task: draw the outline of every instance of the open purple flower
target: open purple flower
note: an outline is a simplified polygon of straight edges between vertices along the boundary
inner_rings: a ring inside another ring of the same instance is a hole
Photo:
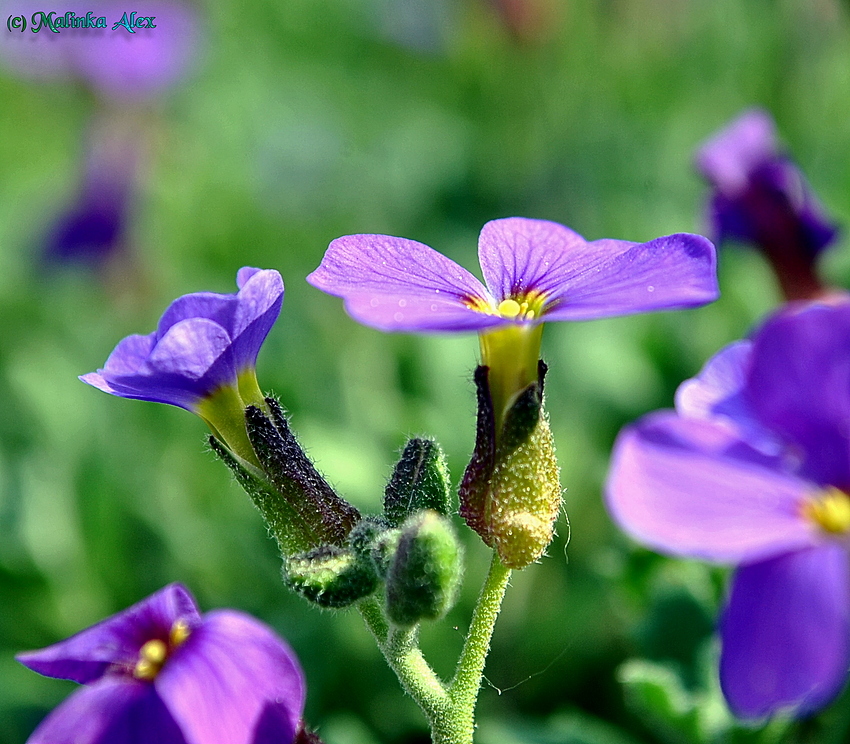
[[[292,744],[301,723],[305,692],[303,674],[293,650],[268,627],[243,613],[224,609],[201,616],[193,598],[183,586],[174,583],[124,611],[48,648],[18,655],[18,660],[30,669],[50,677],[73,680],[84,685],[40,723],[27,744],[117,744],[139,742],[171,744]]]
[[[538,559],[551,540],[562,493],[551,432],[542,405],[544,369],[539,363],[542,328],[545,321],[583,320],[664,309],[691,307],[711,302],[718,296],[714,246],[698,235],[678,234],[640,243],[608,239],[589,242],[570,229],[554,222],[510,217],[485,223],[479,238],[479,257],[486,285],[451,260],[417,241],[381,235],[350,235],[332,241],[319,267],[307,280],[316,287],[344,299],[347,312],[358,321],[385,331],[436,332],[478,331],[483,361],[475,376],[478,393],[478,423],[475,450],[460,487],[460,513],[487,544],[495,548],[506,566],[519,569]]]
[[[186,295],[174,301],[161,318],[156,331],[147,335],[132,335],[121,341],[106,361],[104,368],[79,377],[85,382],[103,391],[120,397],[166,403],[184,408],[203,417],[219,438],[251,462],[254,458],[245,430],[243,410],[248,405],[264,406],[264,400],[256,379],[255,366],[259,349],[280,312],[284,291],[282,279],[277,271],[243,267],[237,274],[238,294],[197,293]]]
[[[349,235],[332,241],[319,268],[307,277],[309,282],[323,291],[344,298],[347,312],[360,322],[385,331],[433,332],[476,331],[556,320],[583,320],[663,309],[699,306],[717,298],[714,247],[703,237],[687,234],[672,235],[643,243],[606,239],[588,242],[572,230],[554,222],[521,218],[494,219],[483,227],[479,240],[479,257],[487,286],[454,262],[425,245],[412,240],[381,235]]]
[[[798,167],[779,149],[775,125],[769,114],[759,109],[750,109],[700,146],[695,159],[697,168],[714,188],[708,211],[717,242],[731,239],[756,244],[770,261],[788,299],[813,298],[823,290],[814,272],[816,256],[836,238],[837,228],[827,218]]]
[[[841,691],[850,663],[850,407],[850,305],[790,308],[767,322],[751,340],[730,345],[710,360],[699,376],[680,386],[675,411],[657,411],[623,430],[616,443],[607,490],[608,506],[615,520],[631,535],[660,552],[738,565],[720,624],[722,643],[720,674],[722,688],[733,712],[744,718],[759,718],[787,708],[800,717],[825,705]]]

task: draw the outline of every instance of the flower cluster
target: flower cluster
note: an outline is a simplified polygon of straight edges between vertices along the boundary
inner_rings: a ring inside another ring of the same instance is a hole
[[[842,689],[850,661],[850,493],[850,304],[835,306],[788,307],[767,322],[750,340],[731,344],[710,360],[698,377],[681,385],[676,398],[676,411],[659,411],[626,428],[617,439],[606,493],[610,512],[624,530],[653,548],[669,554],[738,565],[720,624],[722,643],[720,673],[722,688],[733,711],[743,718],[760,718],[788,708],[800,716],[822,707]]]
[[[300,728],[305,696],[303,673],[293,651],[271,629],[241,612],[220,610],[201,615],[190,593],[180,584],[172,584],[122,612],[48,648],[18,655],[17,659],[27,667],[46,676],[72,680],[85,685],[49,715],[28,740],[28,744],[130,744],[134,742],[157,742],[163,744],[292,744]]]

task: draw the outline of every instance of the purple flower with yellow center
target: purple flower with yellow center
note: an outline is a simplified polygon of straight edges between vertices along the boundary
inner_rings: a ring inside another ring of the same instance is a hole
[[[771,263],[787,299],[811,299],[825,291],[815,272],[816,257],[837,237],[837,228],[827,217],[797,165],[780,150],[774,122],[767,112],[758,109],[746,111],[700,146],[695,158],[696,167],[714,189],[709,203],[709,215],[716,241],[720,242],[730,239],[756,244]]]
[[[243,267],[237,274],[237,294],[197,293],[186,295],[174,301],[162,316],[155,332],[145,335],[132,335],[122,340],[99,371],[80,376],[81,380],[103,391],[120,397],[171,404],[196,413],[204,419],[217,437],[245,460],[258,465],[245,429],[244,410],[250,404],[265,410],[265,403],[256,378],[255,365],[260,348],[280,312],[284,291],[282,279],[277,271]]]
[[[491,380],[494,397],[505,400],[536,379],[543,322],[563,320],[585,320],[665,309],[692,307],[711,302],[718,296],[713,245],[700,235],[676,234],[643,243],[606,239],[588,242],[577,233],[555,222],[522,218],[491,220],[481,231],[478,251],[486,286],[464,268],[425,245],[409,239],[380,235],[350,235],[333,240],[318,269],[307,278],[313,286],[344,299],[347,312],[358,321],[381,330],[426,333],[476,331],[480,334],[483,364],[490,366],[491,375],[506,374],[508,379]]]
[[[655,310],[698,306],[716,299],[715,252],[707,238],[681,233],[643,243],[606,239],[589,242],[570,229],[554,222],[510,217],[486,223],[479,238],[479,257],[486,284],[446,257],[417,241],[381,235],[349,235],[332,242],[319,268],[307,278],[316,287],[344,299],[347,312],[356,320],[384,331],[479,333],[482,363],[475,377],[478,393],[478,424],[475,451],[460,488],[461,514],[486,543],[496,549],[506,567],[521,568],[537,559],[550,543],[562,495],[552,437],[542,405],[544,366],[539,363],[542,328],[547,321],[592,319]]]
[[[709,361],[699,376],[681,385],[676,398],[676,411],[657,411],[623,430],[616,443],[607,490],[608,506],[615,520],[634,538],[663,553],[737,565],[720,623],[722,646],[719,680],[731,708],[739,717],[753,719],[788,710],[800,717],[825,706],[842,689],[850,663],[850,396],[850,304],[835,306],[791,307],[768,321],[750,340],[731,344]]]
[[[201,615],[191,594],[180,584],[172,584],[133,606],[61,642],[41,650],[20,654],[16,659],[29,668],[46,676],[72,680],[85,685],[54,710],[36,729],[27,744],[117,744],[139,742],[171,744],[292,744],[300,727],[305,695],[303,674],[294,652],[270,628],[240,611],[220,610]]]

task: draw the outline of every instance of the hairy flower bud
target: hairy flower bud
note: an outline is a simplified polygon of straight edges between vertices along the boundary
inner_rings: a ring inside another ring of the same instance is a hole
[[[460,512],[469,526],[481,536],[485,543],[496,549],[503,563],[509,568],[523,568],[539,558],[552,539],[554,526],[561,505],[561,490],[553,440],[546,415],[542,408],[543,386],[547,366],[540,361],[538,381],[525,388],[510,406],[498,431],[489,386],[488,367],[477,367],[475,378],[478,394],[478,423],[475,449],[460,486]]]
[[[412,514],[425,509],[431,509],[445,515],[449,513],[449,475],[443,452],[437,443],[429,439],[414,438],[409,440],[396,466],[385,491],[384,504],[384,516],[394,526],[398,526]]]
[[[460,545],[449,521],[433,510],[425,510],[410,517],[402,526],[398,544],[387,574],[386,598],[387,616],[398,626],[409,627],[424,619],[437,619],[449,610],[455,599],[462,572],[462,554]]]
[[[286,584],[303,597],[323,607],[330,608],[340,608],[348,606],[373,592],[380,582],[372,561],[350,549],[327,545],[301,554],[291,556],[286,560],[283,573]]]

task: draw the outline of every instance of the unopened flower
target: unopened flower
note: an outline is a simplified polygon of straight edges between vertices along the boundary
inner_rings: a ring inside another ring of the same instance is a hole
[[[157,330],[147,335],[132,335],[121,341],[106,361],[104,368],[80,377],[82,381],[115,396],[171,404],[193,412],[204,418],[216,435],[236,453],[254,463],[255,458],[245,430],[244,411],[249,404],[265,409],[265,402],[256,379],[255,366],[259,349],[280,312],[284,291],[282,279],[277,271],[243,267],[237,274],[238,294],[197,293],[186,295],[174,301],[161,318]]]
[[[814,271],[815,258],[836,238],[837,228],[826,216],[798,167],[778,146],[775,123],[766,111],[751,108],[700,146],[695,159],[696,167],[713,188],[709,208],[709,215],[716,240],[720,242],[731,239],[754,244],[759,247],[771,263],[787,299],[811,298],[824,291]]]
[[[180,584],[172,584],[124,611],[48,648],[18,655],[18,660],[30,669],[50,677],[73,680],[84,685],[56,709],[37,727],[27,744],[130,744],[134,742],[156,742],[160,744],[292,744],[300,727],[305,695],[303,674],[294,652],[269,627],[242,613],[231,610],[220,610],[201,615],[190,593]]]
[[[632,536],[660,552],[738,565],[720,624],[722,643],[720,674],[722,688],[733,712],[744,718],[759,718],[787,709],[799,717],[823,707],[837,695],[844,683],[850,663],[850,478],[850,305],[792,308],[771,319],[750,340],[731,345],[710,360],[700,375],[680,386],[675,411],[659,411],[624,429],[616,442],[607,490],[608,506],[615,520]]]

